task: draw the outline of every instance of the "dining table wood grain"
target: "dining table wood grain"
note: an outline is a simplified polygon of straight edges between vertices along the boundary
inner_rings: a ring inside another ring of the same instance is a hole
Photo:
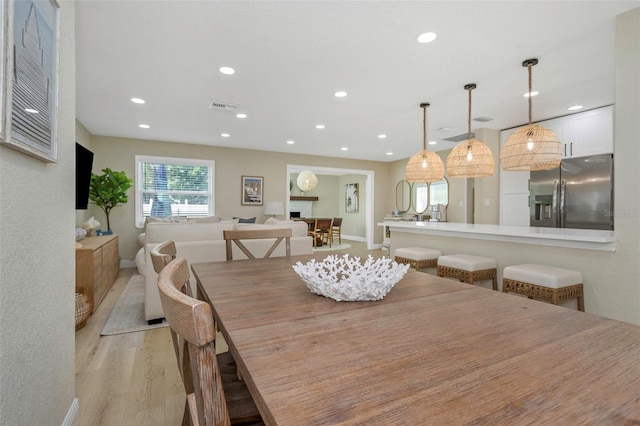
[[[293,264],[325,257],[311,255],[262,259],[192,264],[200,297],[210,303],[218,325],[267,425],[332,425],[583,424],[640,424],[640,326],[623,322],[410,270],[382,300],[366,302],[339,302],[311,293],[292,268]]]

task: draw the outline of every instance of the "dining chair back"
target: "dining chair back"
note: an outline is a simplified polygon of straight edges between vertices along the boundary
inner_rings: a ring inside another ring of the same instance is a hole
[[[285,252],[287,257],[291,256],[291,240],[292,232],[291,228],[284,228],[282,229],[248,230],[227,230],[223,231],[223,236],[226,243],[226,260],[233,260],[233,256],[232,243],[235,243],[244,254],[250,259],[256,259],[255,255],[242,243],[242,240],[261,239],[275,239],[268,251],[264,254],[263,258],[268,258],[283,240],[285,241]]]
[[[165,266],[177,257],[177,251],[175,243],[173,240],[167,240],[157,245],[151,250],[150,254],[154,270],[158,275],[163,270]],[[186,295],[193,297],[192,291],[190,286],[179,289]]]
[[[339,244],[341,244],[341,229],[342,219],[341,217],[339,218],[333,218],[332,227],[332,240],[334,239],[336,235],[338,236],[339,240]]]
[[[215,350],[215,341],[216,335],[211,308],[209,304],[184,294],[179,289],[189,286],[189,267],[185,258],[177,258],[163,268],[158,277],[158,286],[162,305],[172,336],[179,369],[187,396],[183,424],[204,425],[226,425],[252,421],[261,422],[261,418],[244,382],[238,379],[232,357],[228,352],[216,355]]]
[[[327,242],[331,248],[332,242],[332,225],[333,219],[317,218],[315,222],[313,231],[309,231],[309,235],[313,236],[313,241],[314,247],[317,247],[319,242],[323,243]]]

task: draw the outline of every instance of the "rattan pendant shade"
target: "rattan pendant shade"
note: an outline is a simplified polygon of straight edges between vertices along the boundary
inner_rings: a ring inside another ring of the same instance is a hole
[[[529,124],[517,130],[507,140],[500,151],[500,161],[504,171],[526,171],[547,170],[559,167],[562,157],[562,147],[557,135],[551,130],[542,126],[532,124],[532,102],[531,89],[532,85],[531,72],[532,67],[538,63],[538,59],[530,59],[523,62],[522,66],[528,68],[529,80],[529,95],[528,99],[529,109]]]
[[[487,145],[476,139],[471,137],[471,91],[476,88],[476,84],[469,84],[464,86],[465,90],[468,90],[469,95],[468,112],[468,139],[459,143],[450,153],[447,158],[447,172],[449,177],[466,178],[472,178],[493,176],[495,166],[493,154]]]
[[[428,151],[426,147],[427,135],[427,123],[426,110],[429,106],[428,102],[420,105],[423,110],[423,149],[410,158],[405,168],[406,180],[411,183],[420,182],[424,182],[428,183],[442,180],[444,176],[444,165],[440,157],[437,153]]]

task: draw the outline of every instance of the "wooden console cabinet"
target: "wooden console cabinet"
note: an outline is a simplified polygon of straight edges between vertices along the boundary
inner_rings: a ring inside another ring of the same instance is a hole
[[[105,236],[88,237],[78,242],[83,246],[76,249],[76,291],[80,288],[84,288],[84,293],[87,297],[91,305],[93,310],[98,306],[111,286],[117,278],[119,273],[119,260],[118,235],[109,235]]]

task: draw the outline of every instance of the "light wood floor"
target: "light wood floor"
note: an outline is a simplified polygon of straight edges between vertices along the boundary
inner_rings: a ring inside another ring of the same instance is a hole
[[[80,426],[109,425],[180,425],[182,420],[185,394],[178,372],[168,327],[142,332],[138,332],[109,336],[100,336],[101,330],[130,277],[136,272],[135,268],[120,269],[119,277],[89,320],[84,328],[76,332],[76,395],[80,400],[79,422]],[[330,253],[347,253],[366,258],[367,254],[377,258],[383,255],[381,250],[367,250],[365,243],[342,240],[352,246],[348,249]]]

